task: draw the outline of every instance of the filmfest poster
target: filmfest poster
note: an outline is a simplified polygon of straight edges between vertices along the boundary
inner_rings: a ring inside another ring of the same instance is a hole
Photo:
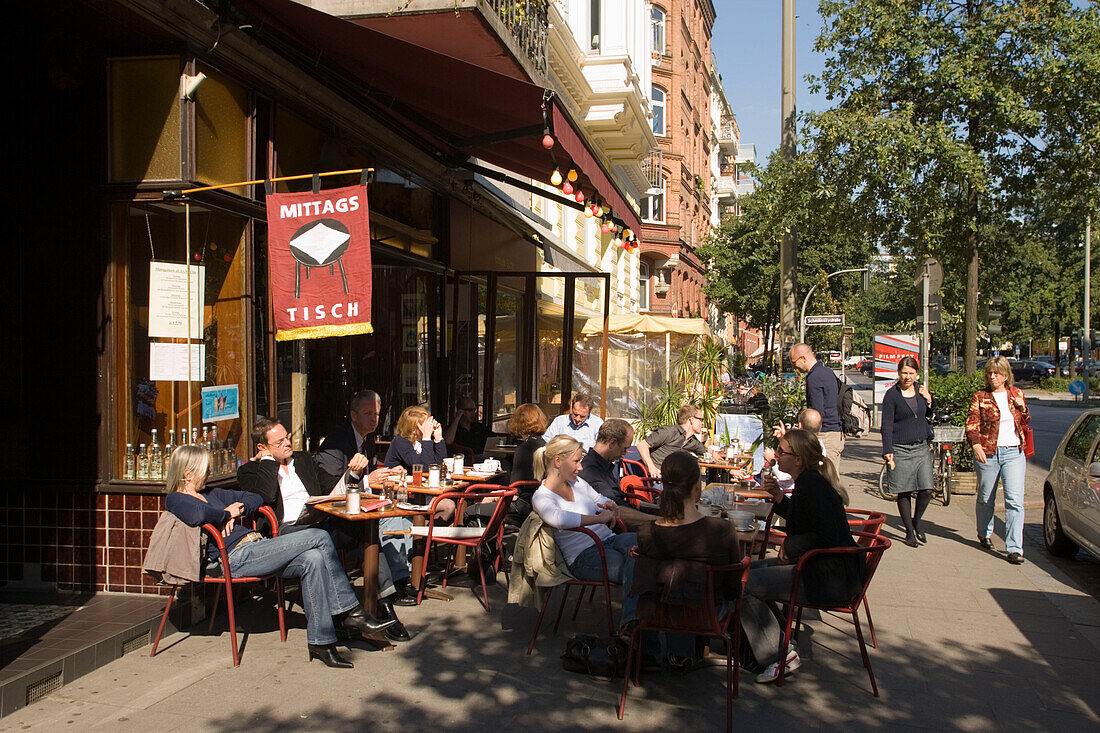
[[[314,193],[273,194],[267,197],[269,268],[276,335],[278,341],[372,333],[371,318],[372,279],[367,191],[365,186],[357,185]]]
[[[874,342],[874,403],[880,406],[887,390],[897,381],[897,365],[904,356],[911,356],[920,361],[920,347],[921,337],[909,334],[898,334],[896,335],[876,335]]]

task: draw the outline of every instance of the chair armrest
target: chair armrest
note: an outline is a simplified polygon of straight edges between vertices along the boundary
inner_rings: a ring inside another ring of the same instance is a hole
[[[606,557],[603,542],[593,531],[582,525],[581,527],[569,528],[563,531],[581,532],[589,536],[593,541],[597,549],[600,559],[602,572],[605,580],[608,579],[606,563]],[[619,524],[625,528],[620,519]]]
[[[803,568],[808,561],[815,558],[828,555],[837,556],[879,553],[883,552],[891,546],[890,540],[882,535],[873,535],[863,532],[852,532],[853,537],[858,537],[857,541],[866,540],[869,544],[858,544],[854,547],[819,548],[810,550],[804,553],[798,558],[793,576],[790,604],[796,603],[799,583]]]
[[[262,505],[258,510],[259,513],[264,515],[269,520],[272,531],[272,537],[279,537],[279,523],[274,511],[270,506]]]

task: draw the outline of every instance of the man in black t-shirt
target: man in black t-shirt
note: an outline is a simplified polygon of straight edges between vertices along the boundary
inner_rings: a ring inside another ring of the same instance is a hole
[[[461,446],[469,449],[477,456],[483,454],[487,438],[492,436],[492,431],[482,423],[478,421],[477,406],[474,400],[467,395],[458,400],[455,417],[444,433],[444,439],[447,444]]]
[[[664,426],[655,430],[643,440],[638,443],[638,451],[651,476],[660,477],[660,464],[668,455],[678,450],[685,450],[701,458],[707,454],[703,439],[702,430],[704,426],[702,412],[697,406],[686,404],[679,409],[677,417],[677,425]]]

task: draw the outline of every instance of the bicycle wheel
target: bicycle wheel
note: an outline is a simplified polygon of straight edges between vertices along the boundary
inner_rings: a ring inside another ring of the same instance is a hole
[[[951,499],[951,492],[953,477],[953,464],[949,461],[945,461],[941,474],[942,478],[942,492],[940,498],[943,507],[949,506]]]

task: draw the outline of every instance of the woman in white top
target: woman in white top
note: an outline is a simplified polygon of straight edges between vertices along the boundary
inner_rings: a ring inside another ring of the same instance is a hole
[[[583,526],[590,527],[603,543],[608,579],[624,586],[621,625],[636,620],[637,599],[629,593],[633,578],[634,560],[627,552],[638,543],[634,533],[615,534],[610,527],[618,518],[618,509],[615,503],[597,492],[579,476],[584,451],[580,443],[568,435],[559,435],[534,454],[535,475],[545,475],[544,483],[533,493],[532,506],[544,522],[555,530],[554,538],[570,570],[577,579],[595,581],[603,580],[599,551],[589,534],[564,530]]]
[[[975,394],[971,402],[966,422],[967,439],[972,444],[978,481],[976,505],[976,520],[979,543],[984,549],[992,549],[992,533],[994,521],[995,488],[999,476],[1002,482],[1004,491],[1007,560],[1015,565],[1023,563],[1022,536],[1023,532],[1026,459],[1023,449],[1024,440],[1023,427],[1030,419],[1023,392],[1015,386],[1010,364],[1004,357],[997,356],[988,360],[984,371],[986,386]]]

